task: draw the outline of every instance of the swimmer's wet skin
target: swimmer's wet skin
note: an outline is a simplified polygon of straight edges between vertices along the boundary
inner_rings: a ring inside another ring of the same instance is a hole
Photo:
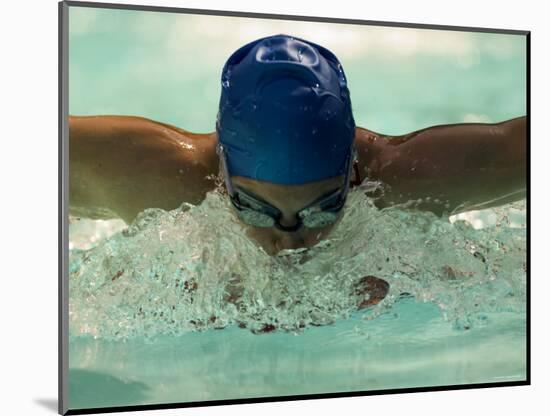
[[[330,234],[343,215],[348,188],[367,179],[382,183],[382,192],[370,194],[378,208],[394,206],[430,211],[439,216],[500,205],[524,198],[526,183],[526,117],[520,117],[494,124],[472,123],[434,126],[401,136],[388,136],[356,126],[352,115],[350,93],[342,66],[334,54],[321,46],[305,40],[285,35],[274,35],[248,43],[232,54],[224,66],[221,79],[222,91],[215,133],[199,134],[141,117],[108,115],[69,117],[70,163],[70,214],[92,218],[120,218],[129,223],[146,208],[175,209],[184,202],[199,204],[217,185],[217,176],[222,173],[235,213],[251,237],[271,256],[282,250],[313,246]],[[368,306],[369,299],[384,298],[384,287],[370,276],[362,281],[372,296],[359,301],[358,307]]]

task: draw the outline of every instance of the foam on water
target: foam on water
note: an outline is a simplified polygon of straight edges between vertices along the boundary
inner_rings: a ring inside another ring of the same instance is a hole
[[[364,319],[371,321],[390,310],[396,302],[407,297],[437,305],[451,325],[458,329],[467,329],[484,322],[495,312],[525,313],[526,291],[526,228],[518,219],[525,215],[525,201],[494,209],[493,225],[478,230],[461,219],[438,218],[433,213],[409,211],[393,208],[378,210],[359,188],[350,191],[344,217],[329,238],[311,249],[287,250],[271,257],[245,235],[245,230],[232,213],[228,199],[219,191],[210,192],[200,205],[185,204],[173,211],[147,209],[125,230],[117,233],[88,250],[74,249],[70,250],[70,333],[72,337],[86,335],[107,339],[177,335],[190,331],[224,327],[235,324],[257,331],[268,328],[299,332],[310,326],[325,325],[348,317],[357,310],[358,299],[353,288],[362,277],[372,274],[390,283],[390,291],[383,301],[364,312]],[[508,214],[513,212],[515,222],[511,222]]]

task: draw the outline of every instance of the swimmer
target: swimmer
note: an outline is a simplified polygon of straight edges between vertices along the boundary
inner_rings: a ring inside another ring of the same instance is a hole
[[[280,34],[255,40],[241,47],[230,56],[222,70],[220,104],[214,133],[199,134],[142,117],[107,115],[69,117],[69,209],[71,215],[96,219],[120,218],[129,223],[143,210],[149,208],[175,209],[184,202],[199,204],[217,185],[217,177],[221,173],[234,211],[251,237],[271,256],[282,250],[313,246],[328,236],[342,218],[349,189],[368,180],[382,183],[383,192],[369,193],[378,209],[398,205],[404,209],[428,210],[440,216],[475,209],[492,207],[525,198],[527,169],[526,156],[527,125],[525,116],[494,124],[478,123],[438,125],[400,136],[388,136],[355,125],[346,77],[338,58],[324,47],[300,38]],[[364,284],[373,285],[370,277]]]

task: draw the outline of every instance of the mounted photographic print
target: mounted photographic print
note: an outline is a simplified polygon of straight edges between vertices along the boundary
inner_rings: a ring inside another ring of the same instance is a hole
[[[517,31],[264,14],[64,1],[60,3],[60,356],[59,413],[70,414],[290,400],[529,384],[529,31]]]

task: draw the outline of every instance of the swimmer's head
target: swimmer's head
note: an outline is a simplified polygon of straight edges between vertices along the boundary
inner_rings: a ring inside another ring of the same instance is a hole
[[[222,89],[216,127],[219,143],[223,145],[227,160],[227,168],[230,175],[285,185],[306,184],[345,174],[355,134],[355,124],[351,107],[350,95],[342,66],[334,54],[320,45],[295,37],[280,34],[259,39],[244,45],[230,56],[223,68],[222,75]]]
[[[346,78],[341,65],[335,55],[323,47],[305,40],[281,34],[262,38],[245,45],[231,55],[222,70],[222,90],[216,126],[219,153],[228,190],[232,193],[235,184],[240,190],[231,199],[247,228],[247,234],[258,242],[271,255],[282,250],[313,246],[327,236],[342,217],[353,153],[355,126]],[[239,204],[255,206],[259,200],[264,202],[245,218]],[[318,215],[304,215],[312,210],[306,206],[321,199],[322,204],[311,209],[318,211],[321,206],[323,212]],[[257,196],[250,202],[246,195]],[[274,223],[270,217],[279,219]],[[328,219],[323,225],[323,217]]]

